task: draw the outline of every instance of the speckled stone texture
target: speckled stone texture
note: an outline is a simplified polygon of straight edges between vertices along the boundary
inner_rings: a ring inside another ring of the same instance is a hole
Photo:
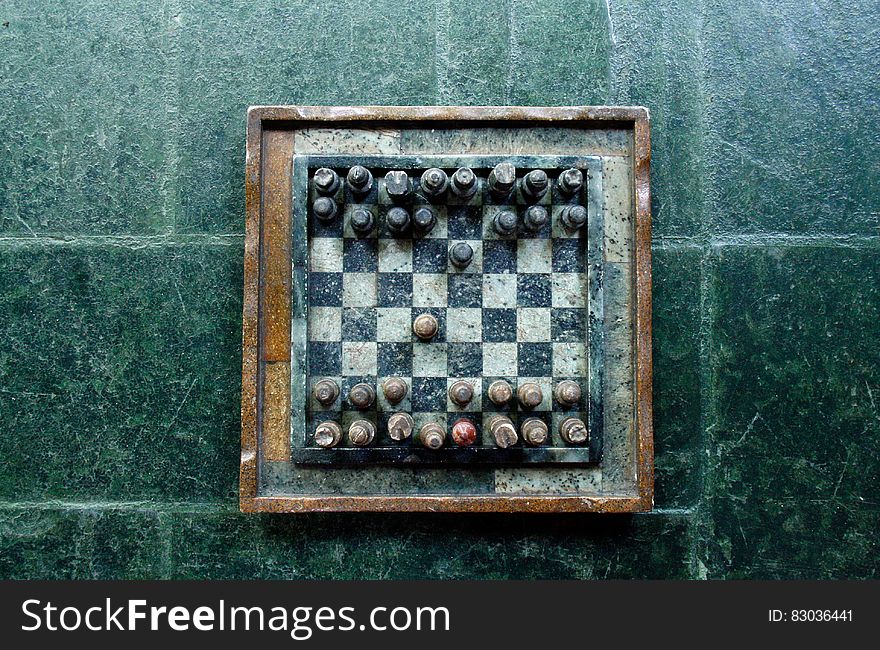
[[[878,114],[874,103],[880,77],[877,3],[812,2],[592,0],[572,5],[514,0],[438,0],[429,12],[416,0],[356,5],[300,1],[70,0],[42,4],[12,0],[0,6],[0,57],[5,85],[0,101],[0,440],[0,577],[532,578],[877,577],[880,572],[880,357]],[[248,104],[643,104],[652,110],[656,492],[655,512],[631,517],[367,515],[256,516],[237,513],[245,112]],[[393,75],[359,63],[359,56],[394,62]]]

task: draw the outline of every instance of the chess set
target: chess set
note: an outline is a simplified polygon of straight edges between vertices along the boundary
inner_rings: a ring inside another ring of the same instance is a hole
[[[653,505],[653,443],[651,421],[649,125],[647,110],[636,107],[318,107],[270,106],[249,109],[246,169],[247,213],[244,264],[241,484],[241,509],[246,512],[363,511],[644,512]]]
[[[294,450],[294,460],[304,463],[357,465],[371,463],[444,464],[462,463],[521,464],[597,462],[602,448],[602,330],[594,314],[602,312],[602,214],[590,196],[601,197],[601,160],[586,157],[510,156],[384,157],[306,156],[293,159],[293,185],[304,189],[294,203],[294,227],[304,231],[308,315],[304,332],[294,331],[294,343],[306,360],[308,404],[304,429]]]

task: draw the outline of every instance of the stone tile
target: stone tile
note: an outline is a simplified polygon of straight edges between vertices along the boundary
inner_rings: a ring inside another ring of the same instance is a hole
[[[0,428],[7,433],[0,438],[0,498],[18,500],[49,498],[127,499],[158,495],[171,500],[190,497],[204,502],[236,494],[239,434],[241,305],[241,246],[175,246],[133,249],[126,247],[55,247],[18,246],[0,250],[0,376],[4,377],[0,400]]]
[[[655,506],[667,508],[686,507],[697,504],[704,459],[702,454],[700,356],[700,274],[701,254],[700,250],[673,250],[666,249],[653,252],[653,390],[655,457]]]
[[[712,384],[716,402],[709,451],[711,462],[707,488],[715,525],[709,541],[711,574],[735,577],[866,577],[877,573],[878,505],[880,498],[880,427],[877,411],[880,359],[876,341],[880,333],[880,275],[876,249],[820,248],[769,248],[765,250],[727,249],[717,250],[712,350]]]
[[[244,204],[243,177],[246,109],[249,105],[266,104],[350,105],[355,104],[434,104],[436,99],[434,11],[425,12],[416,0],[374,2],[367,11],[359,4],[272,0],[265,3],[217,3],[204,0],[184,0],[181,4],[180,53],[176,60],[180,102],[180,172],[178,189],[181,211],[177,227],[186,232],[240,232],[243,227]]]
[[[880,143],[880,112],[876,111],[877,65],[880,47],[875,28],[880,18],[880,5],[872,2],[856,11],[840,11],[838,4],[826,1],[811,5],[791,0],[771,5],[754,0],[732,4],[715,0],[706,4],[704,26],[708,82],[712,100],[706,116],[714,135],[707,162],[717,185],[717,222],[710,225],[718,232],[733,233],[783,232],[788,233],[877,234],[880,221],[877,199],[880,184],[876,152]]]
[[[173,228],[173,196],[169,191],[168,110],[175,100],[166,83],[174,29],[161,3],[99,0],[84,8],[75,3],[52,3],[35,11],[32,2],[14,0],[4,3],[0,55],[4,62],[4,89],[0,96],[0,123],[4,136],[0,151],[0,232],[27,235],[45,233],[72,235],[164,232]]]
[[[429,517],[400,514],[268,516],[211,513],[175,516],[171,534],[171,577],[194,579],[214,578],[389,579],[461,578],[478,579],[537,579],[644,578],[660,575],[682,579],[691,575],[689,552],[689,522],[686,517],[661,515],[628,517],[602,516],[586,527],[577,517],[543,516],[538,527],[532,517],[433,515]],[[453,548],[470,548],[467,554],[449,552]]]

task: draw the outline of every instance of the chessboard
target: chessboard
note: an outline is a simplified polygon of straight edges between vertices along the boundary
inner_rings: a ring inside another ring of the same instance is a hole
[[[568,156],[448,156],[310,155],[293,157],[293,321],[292,458],[303,464],[582,464],[599,462],[603,424],[603,344],[601,162],[599,158]]]

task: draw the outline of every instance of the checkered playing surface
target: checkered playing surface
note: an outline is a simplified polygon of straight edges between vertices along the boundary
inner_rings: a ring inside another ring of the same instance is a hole
[[[384,188],[385,169],[371,169],[375,179],[371,193],[364,197],[353,196],[344,185],[346,169],[337,169],[343,182],[336,196],[341,213],[330,225],[320,222],[308,211],[308,391],[322,377],[336,380],[342,390],[337,402],[326,408],[310,397],[307,419],[307,432],[324,419],[337,419],[344,427],[354,419],[371,419],[379,425],[375,445],[392,445],[384,425],[392,411],[412,413],[417,428],[429,420],[450,426],[457,417],[467,416],[478,426],[478,445],[492,444],[482,434],[483,416],[500,411],[511,415],[515,422],[538,415],[550,426],[549,446],[563,446],[557,424],[567,414],[585,418],[588,407],[588,284],[585,228],[571,233],[562,227],[558,214],[567,203],[586,205],[584,188],[571,198],[561,196],[554,184],[560,170],[547,169],[552,187],[538,203],[547,207],[551,220],[536,234],[520,228],[513,236],[500,237],[491,225],[498,210],[515,209],[520,217],[528,204],[518,189],[508,203],[498,202],[485,187],[489,169],[475,169],[481,187],[474,197],[462,200],[449,193],[439,202],[429,202],[418,188],[422,169],[409,170],[415,191],[406,205],[411,214],[414,205],[431,203],[439,219],[428,235],[392,236],[385,225],[385,213],[393,205]],[[496,378],[508,379],[513,388],[527,380],[540,384],[545,398],[538,408],[527,412],[514,403],[499,409],[486,398],[486,387]],[[553,387],[564,378],[580,382],[583,396],[580,406],[568,412],[553,400]],[[376,387],[376,404],[366,411],[356,410],[346,399],[350,387],[362,381]],[[413,318],[422,313],[435,314],[441,327],[436,337],[425,343],[412,333]],[[403,378],[411,388],[403,402],[392,406],[385,399],[380,385],[389,375]],[[447,399],[448,386],[461,378],[474,384],[474,400],[462,410]],[[359,207],[373,212],[377,226],[369,235],[358,237],[348,224],[351,213]],[[475,251],[472,263],[462,271],[448,262],[449,247],[463,240]],[[316,195],[311,188],[309,206]]]

